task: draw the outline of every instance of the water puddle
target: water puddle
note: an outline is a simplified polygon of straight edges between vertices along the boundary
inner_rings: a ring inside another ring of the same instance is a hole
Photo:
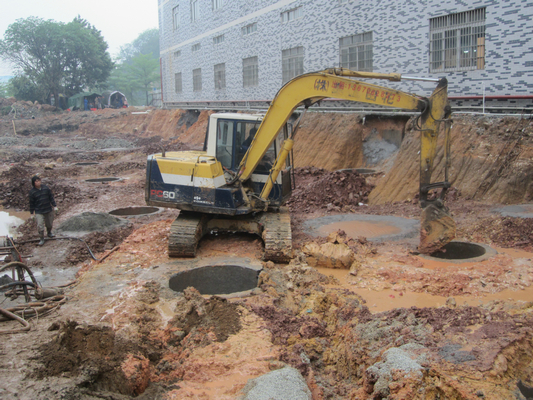
[[[332,275],[339,280],[340,285],[327,285],[330,287],[347,289],[359,295],[366,300],[366,304],[372,313],[377,313],[392,310],[397,308],[424,307],[438,307],[446,305],[446,302],[449,297],[433,295],[426,293],[421,293],[405,291],[401,292],[396,290],[386,289],[379,291],[363,288],[357,288],[351,282],[353,278],[350,274],[348,270],[339,269],[317,268],[319,272],[327,276]],[[532,301],[533,297],[533,285],[523,290],[515,290],[507,289],[497,293],[487,294],[480,296],[452,296],[458,306],[467,304],[471,306],[478,306],[486,304],[493,300],[520,301]],[[533,254],[524,252],[531,257]]]
[[[29,212],[10,212],[0,211],[0,236],[5,236],[16,237],[16,228],[24,223],[25,219],[29,218]]]
[[[388,224],[384,222],[374,221],[345,221],[341,222],[338,222],[327,225],[321,226],[318,230],[319,233],[326,236],[333,232],[340,230],[345,231],[348,237],[355,238],[362,236],[368,238],[373,238],[385,235],[397,234],[401,232],[400,228]]]

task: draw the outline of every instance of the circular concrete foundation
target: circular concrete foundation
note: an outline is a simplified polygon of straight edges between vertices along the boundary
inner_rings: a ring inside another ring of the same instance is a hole
[[[77,166],[86,166],[97,165],[100,163],[98,162],[79,162],[74,164]]]
[[[497,254],[495,250],[486,245],[468,242],[452,241],[443,247],[441,250],[430,255],[420,255],[424,258],[455,263],[472,262],[477,262],[485,260]]]
[[[85,180],[86,182],[95,183],[105,183],[110,182],[119,181],[122,179],[120,178],[113,177],[110,177],[106,178],[101,178],[89,179]]]
[[[342,214],[340,215],[328,216],[318,218],[304,222],[304,226],[308,234],[324,237],[339,230],[343,230],[350,238],[364,237],[371,241],[393,241],[408,238],[416,237],[419,232],[419,222],[416,220],[390,216],[365,215],[353,214]]]
[[[215,294],[229,294],[254,289],[257,285],[260,269],[254,268],[250,268],[240,265],[208,265],[177,273],[171,276],[169,280],[169,288],[175,291],[181,292],[188,287],[194,287],[202,294],[214,295]]]
[[[159,207],[128,207],[126,208],[122,208],[113,210],[109,212],[109,214],[120,217],[134,217],[147,215],[156,213],[160,211]]]

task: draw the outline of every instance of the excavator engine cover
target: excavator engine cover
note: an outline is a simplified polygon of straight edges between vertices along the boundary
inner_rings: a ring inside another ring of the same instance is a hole
[[[453,240],[456,235],[456,228],[454,220],[451,217],[445,207],[439,207],[434,204],[430,204],[422,210],[421,221],[419,252],[425,254],[430,254],[434,253]]]

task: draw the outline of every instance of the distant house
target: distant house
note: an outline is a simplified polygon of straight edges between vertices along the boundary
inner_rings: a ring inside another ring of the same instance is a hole
[[[432,78],[448,77],[450,96],[493,96],[504,99],[509,96],[533,97],[533,28],[533,2],[486,0],[371,1],[339,0],[159,0],[160,37],[163,103],[167,106],[178,106],[187,102],[199,102],[258,101],[272,99],[282,85],[297,74],[338,66],[361,71],[394,72],[412,76]],[[429,94],[434,85],[426,82],[377,83],[420,94]]]

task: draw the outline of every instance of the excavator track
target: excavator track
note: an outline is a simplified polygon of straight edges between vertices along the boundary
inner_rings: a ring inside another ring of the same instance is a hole
[[[264,260],[279,263],[288,263],[292,258],[292,236],[290,214],[287,207],[281,207],[279,212],[264,212],[261,218],[260,222],[263,226],[262,237],[265,245]]]
[[[181,211],[179,215],[171,225],[168,242],[168,252],[170,257],[195,257],[198,243],[203,235],[207,219],[205,214]]]

